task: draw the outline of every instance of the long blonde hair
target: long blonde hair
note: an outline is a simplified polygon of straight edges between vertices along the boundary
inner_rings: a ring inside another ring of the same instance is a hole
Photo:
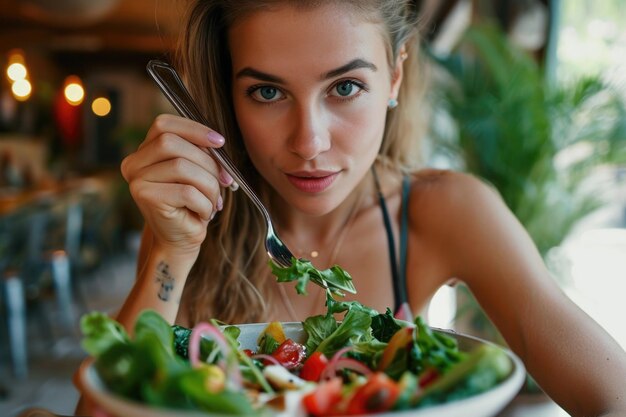
[[[231,323],[262,321],[267,313],[265,300],[271,301],[268,260],[263,243],[265,227],[259,214],[242,192],[233,192],[227,189],[224,193],[224,208],[209,225],[207,237],[187,281],[181,305],[192,324],[210,318],[215,318]],[[314,8],[330,0],[196,0],[191,3],[177,51],[177,65],[211,127],[226,137],[225,149],[254,189],[259,191],[261,199],[268,203],[269,186],[254,168],[246,152],[235,118],[231,96],[231,65],[227,39],[228,28],[237,20],[250,13],[283,3],[302,8]],[[398,97],[399,107],[388,112],[388,117],[378,161],[383,164],[407,172],[420,163],[420,136],[425,125],[422,101],[423,72],[420,68],[416,2],[404,0],[355,0],[336,3],[344,3],[367,18],[382,23],[388,42],[388,60],[391,69],[404,45],[409,56],[404,63],[404,78]]]

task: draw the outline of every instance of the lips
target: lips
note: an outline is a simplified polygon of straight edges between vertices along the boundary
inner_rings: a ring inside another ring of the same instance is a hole
[[[322,171],[316,171],[306,172],[302,171],[298,172],[287,173],[286,175],[291,184],[300,191],[307,193],[319,193],[329,188],[337,177],[340,172]]]

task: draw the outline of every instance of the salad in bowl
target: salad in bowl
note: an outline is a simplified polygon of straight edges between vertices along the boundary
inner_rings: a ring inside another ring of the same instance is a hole
[[[157,416],[312,416],[316,417],[354,415],[393,416],[448,416],[457,415],[492,416],[504,407],[519,390],[525,375],[521,361],[508,349],[447,330],[430,328],[419,315],[410,321],[395,318],[390,310],[379,312],[357,302],[336,301],[336,293],[328,290],[326,300],[327,314],[310,317],[300,323],[270,322],[233,326],[215,321],[200,323],[192,329],[170,325],[155,312],[146,310],[137,318],[131,338],[120,324],[102,313],[95,312],[82,316],[83,347],[93,358],[80,369],[79,379],[85,393],[101,408],[110,414],[130,417]],[[273,269],[280,281],[297,281],[299,291],[305,291],[307,277],[301,278],[302,261],[294,259],[293,271]],[[349,275],[340,269],[320,271],[332,279],[349,280]]]

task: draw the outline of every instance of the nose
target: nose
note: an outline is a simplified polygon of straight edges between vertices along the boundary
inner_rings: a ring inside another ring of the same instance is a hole
[[[309,103],[300,105],[294,108],[294,114],[293,119],[294,123],[289,143],[289,150],[300,157],[305,160],[313,160],[320,154],[330,149],[331,145],[329,130],[329,115],[316,103]]]

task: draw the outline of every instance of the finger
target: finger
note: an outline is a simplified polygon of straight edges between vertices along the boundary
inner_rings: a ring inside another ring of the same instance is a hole
[[[139,148],[157,138],[164,133],[173,133],[181,137],[199,147],[221,147],[225,142],[224,138],[219,133],[200,123],[178,116],[163,114],[156,117],[146,135],[146,139]]]
[[[138,181],[131,184],[131,193],[141,208],[151,207],[159,212],[161,216],[171,218],[175,216],[177,209],[185,208],[194,213],[200,219],[207,222],[211,219],[216,208],[210,200],[194,186],[187,184],[165,183],[156,183],[145,181]]]
[[[201,162],[201,165],[209,167],[210,173],[216,176],[220,185],[224,187],[230,187],[234,192],[239,186],[235,183],[233,178],[228,172],[221,164],[218,159],[211,155],[207,148],[202,149],[211,159],[212,163],[205,162]],[[215,174],[216,170],[218,174]]]
[[[234,181],[232,177],[228,172],[221,164],[217,159],[212,156],[209,150],[205,148],[204,151],[213,158],[216,162],[219,168],[219,172],[218,179],[220,184],[225,187],[232,186],[233,183],[234,185]]]
[[[138,177],[146,181],[156,183],[173,183],[191,185],[200,191],[205,197],[209,199],[218,210],[221,209],[220,185],[216,177],[209,172],[204,168],[184,158],[176,158],[154,164],[140,172]]]
[[[168,133],[162,135],[148,143],[141,149],[125,158],[122,163],[122,173],[127,181],[135,177],[147,167],[168,160],[183,158],[205,169],[208,175],[215,177],[220,176],[219,167],[213,158],[201,149],[175,134]]]
[[[228,187],[235,182],[231,176],[222,166],[218,164],[219,166],[219,171],[218,180],[221,186]]]

